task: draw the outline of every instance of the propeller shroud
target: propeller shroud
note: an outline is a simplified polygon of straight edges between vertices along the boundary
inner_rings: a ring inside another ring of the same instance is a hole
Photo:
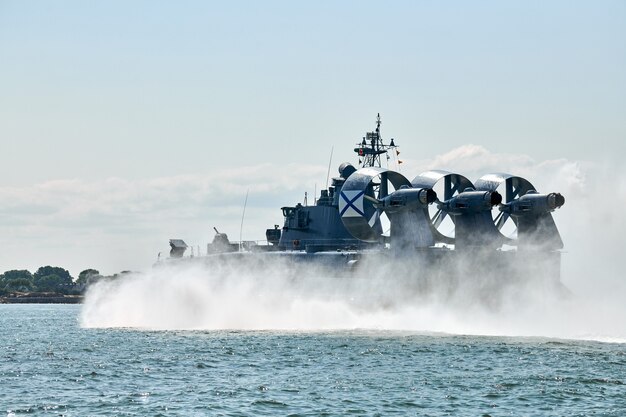
[[[462,175],[448,171],[442,170],[430,170],[422,173],[415,177],[411,183],[414,188],[428,188],[435,189],[438,195],[443,195],[442,201],[446,201],[456,196],[468,188],[474,188],[473,184],[469,179]],[[426,215],[430,220],[432,231],[436,242],[451,244],[455,244],[454,233],[454,229],[449,233],[444,233],[444,222],[448,216],[454,225],[455,220],[454,216],[449,216],[445,210],[437,209],[434,205],[429,208],[424,209]],[[440,181],[443,181],[443,194],[440,193],[440,190],[435,188]]]
[[[506,173],[492,173],[481,176],[476,182],[476,189],[482,191],[496,191],[499,187],[504,186],[504,198],[503,203],[507,204],[524,195],[530,191],[534,191],[535,187],[525,178]],[[503,236],[514,245],[517,237],[517,219],[508,213],[501,211],[494,211],[494,224]]]
[[[396,190],[403,186],[411,186],[411,182],[400,173],[385,168],[373,167],[366,167],[358,170],[350,175],[341,188],[339,200],[339,211],[343,222],[349,232],[356,238],[368,242],[380,242],[383,238],[383,230],[380,217],[382,212],[375,202],[384,198],[389,194],[389,184]]]

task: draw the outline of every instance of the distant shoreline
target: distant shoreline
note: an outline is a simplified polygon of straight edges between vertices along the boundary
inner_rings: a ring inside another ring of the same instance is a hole
[[[78,304],[82,303],[84,297],[81,295],[68,295],[56,293],[26,293],[24,294],[13,294],[5,296],[0,296],[0,304]]]

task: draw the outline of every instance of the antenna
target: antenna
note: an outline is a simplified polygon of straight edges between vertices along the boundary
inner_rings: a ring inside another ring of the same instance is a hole
[[[334,149],[334,145],[333,147],[332,145],[331,150],[329,162],[327,174],[326,184],[326,188],[328,188],[329,177],[330,175],[330,171],[332,160],[333,153]]]
[[[239,249],[241,252],[242,246],[242,233],[244,220],[247,203],[249,191],[249,188],[246,193],[242,215],[240,230],[239,243]]]

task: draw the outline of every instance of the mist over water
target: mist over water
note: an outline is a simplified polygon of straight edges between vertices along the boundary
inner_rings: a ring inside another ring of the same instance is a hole
[[[97,283],[88,291],[81,315],[81,325],[87,327],[125,327],[146,329],[261,330],[312,331],[347,329],[375,329],[464,334],[522,336],[540,336],[626,342],[623,324],[626,317],[618,299],[605,298],[601,300],[575,294],[565,295],[558,287],[536,280],[497,291],[480,280],[469,277],[462,282],[418,286],[415,280],[393,274],[392,269],[376,271],[368,277],[350,276],[322,276],[315,271],[295,279],[282,264],[271,270],[256,271],[245,267],[232,266],[213,269],[207,266],[178,264],[165,266],[114,281]]]
[[[626,343],[626,292],[620,260],[626,220],[614,213],[614,206],[626,207],[625,176],[607,167],[585,167],[564,160],[509,171],[520,172],[534,182],[540,192],[560,191],[566,198],[566,205],[554,215],[565,244],[562,260],[561,282],[569,290],[564,292],[539,270],[534,270],[524,281],[499,287],[468,270],[452,281],[444,279],[426,285],[415,278],[419,272],[391,261],[353,276],[335,276],[327,271],[308,270],[305,274],[293,273],[289,264],[277,263],[271,266],[248,264],[219,266],[185,262],[167,264],[114,281],[97,283],[88,290],[81,314],[81,325],[85,327],[125,327],[147,329],[222,329],[310,331],[346,329],[371,329],[482,335],[535,336],[594,340]],[[614,202],[610,205],[599,204],[609,198]],[[505,274],[501,282],[508,282]]]

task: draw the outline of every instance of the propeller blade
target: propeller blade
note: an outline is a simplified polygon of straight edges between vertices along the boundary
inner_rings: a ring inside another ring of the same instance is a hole
[[[379,199],[381,199],[385,198],[388,194],[388,177],[387,172],[383,172],[380,176],[380,180],[379,195],[378,194]]]
[[[437,211],[433,220],[433,224],[435,228],[438,228],[444,220],[447,215],[447,212],[440,209],[440,210]]]
[[[444,179],[444,201],[446,201],[450,199],[453,195],[455,190],[454,190],[451,176],[445,176]]]
[[[499,229],[497,230],[501,230],[504,225],[509,218],[510,216],[509,214],[504,212],[500,212],[498,216],[497,216],[495,220],[496,226]]]
[[[375,224],[378,222],[379,218],[379,213],[380,212],[376,211],[369,220],[368,223],[371,228],[374,228]]]

